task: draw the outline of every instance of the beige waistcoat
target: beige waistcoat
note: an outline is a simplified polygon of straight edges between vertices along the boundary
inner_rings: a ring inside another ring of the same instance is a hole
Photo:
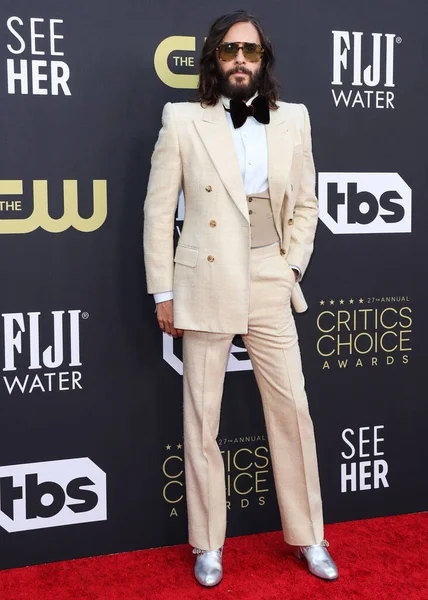
[[[247,195],[248,211],[250,219],[251,237],[251,247],[254,248],[265,246],[279,242],[279,237],[274,222],[269,190],[268,189],[261,192]]]

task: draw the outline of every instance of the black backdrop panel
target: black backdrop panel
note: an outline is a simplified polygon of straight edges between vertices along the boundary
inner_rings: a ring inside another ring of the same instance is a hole
[[[0,412],[0,568],[186,542],[186,513],[183,470],[181,344],[159,333],[152,298],[146,294],[142,250],[142,209],[152,153],[165,101],[185,101],[194,93],[197,57],[212,18],[242,6],[221,0],[210,6],[196,1],[149,3],[132,0],[79,3],[56,1],[3,0],[0,9],[0,116],[3,141],[0,150],[1,347]],[[428,217],[425,195],[425,73],[427,5],[423,0],[414,1],[409,12],[399,0],[328,1],[292,0],[286,3],[248,1],[246,7],[260,15],[277,51],[277,73],[285,100],[307,104],[311,117],[321,213],[314,256],[303,285],[311,310],[297,318],[311,412],[315,423],[326,523],[427,510],[426,405],[420,387],[425,367],[423,345],[426,339],[425,226]],[[229,510],[228,535],[238,535],[280,528],[262,411],[249,360],[238,336],[230,353],[219,439],[225,462]]]

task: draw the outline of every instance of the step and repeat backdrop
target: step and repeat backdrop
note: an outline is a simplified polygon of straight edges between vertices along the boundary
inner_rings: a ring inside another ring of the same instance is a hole
[[[0,277],[0,423],[0,568],[182,543],[187,539],[182,427],[182,346],[158,330],[152,297],[146,294],[142,244],[143,207],[152,151],[159,131],[162,106],[168,101],[185,101],[195,94],[198,55],[212,19],[243,4],[221,0],[211,4],[194,1],[93,0],[86,3],[57,0],[2,0],[0,7]],[[407,4],[399,0],[290,0],[283,2],[247,0],[246,7],[261,18],[275,47],[283,100],[306,103],[311,116],[320,211],[315,253],[303,284],[310,310],[297,318],[311,412],[315,425],[326,523],[428,510],[426,425],[428,417],[424,380],[428,329],[426,267],[428,207],[426,193],[427,2],[420,0]],[[251,365],[239,336],[231,348],[225,387],[219,443],[225,462],[229,536],[280,529],[280,525],[262,411]],[[178,236],[184,217],[181,204],[175,221]]]

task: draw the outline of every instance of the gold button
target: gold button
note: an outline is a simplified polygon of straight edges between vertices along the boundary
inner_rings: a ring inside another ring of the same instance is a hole
[[[211,220],[209,224],[211,228],[212,226],[213,228],[216,227],[217,224],[215,220]]]
[[[207,260],[210,262],[212,262],[216,259],[211,255],[210,254],[207,258]]]
[[[291,217],[288,221],[288,225],[290,225],[290,226],[294,224],[294,221]]]
[[[207,192],[211,192],[212,191],[212,187],[211,185],[207,185],[206,187],[205,185],[205,189]]]
[[[250,215],[254,213],[253,212],[252,210],[249,210],[249,213]]]
[[[286,253],[286,252],[282,247],[280,250],[280,253],[283,257]]]

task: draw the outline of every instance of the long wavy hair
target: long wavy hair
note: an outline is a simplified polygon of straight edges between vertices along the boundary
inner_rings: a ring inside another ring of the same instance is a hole
[[[216,19],[212,24],[204,44],[199,62],[199,78],[197,99],[202,105],[215,106],[219,100],[221,95],[219,88],[219,68],[217,60],[216,49],[222,41],[228,30],[235,24],[241,22],[251,23],[257,30],[264,50],[262,61],[258,91],[267,98],[270,108],[275,111],[278,107],[276,103],[279,99],[279,86],[273,72],[275,59],[272,44],[264,31],[258,18],[246,11],[240,10],[222,16]]]

